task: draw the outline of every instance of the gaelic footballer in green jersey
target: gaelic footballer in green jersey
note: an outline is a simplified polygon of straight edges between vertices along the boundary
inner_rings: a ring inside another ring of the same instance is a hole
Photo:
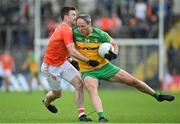
[[[76,23],[78,28],[74,30],[74,38],[76,45],[78,51],[85,56],[90,59],[97,60],[99,63],[99,65],[95,67],[90,67],[87,63],[80,61],[79,62],[80,70],[82,73],[84,84],[88,91],[90,96],[91,96],[92,103],[99,117],[99,122],[105,122],[109,121],[105,118],[105,114],[103,110],[102,102],[99,95],[98,94],[98,80],[101,79],[105,80],[107,79],[114,82],[121,83],[137,88],[140,91],[147,94],[152,96],[158,100],[160,102],[165,100],[168,101],[173,101],[175,97],[171,95],[163,95],[156,92],[144,82],[136,78],[124,70],[112,64],[107,59],[103,58],[100,57],[98,53],[98,48],[101,44],[105,42],[109,42],[113,45],[114,49],[114,54],[115,56],[118,52],[118,45],[108,34],[101,30],[96,28],[93,28],[91,24],[91,20],[90,16],[86,14],[82,14],[77,17]]]
[[[108,63],[108,60],[99,56],[98,51],[99,46],[103,43],[107,42],[111,42],[113,39],[105,32],[97,28],[93,28],[92,33],[90,35],[86,36],[82,36],[80,31],[77,27],[73,32],[74,34],[74,38],[76,45],[76,47],[80,53],[81,53],[85,56],[90,59],[97,60],[100,64],[97,66],[92,68],[92,66],[90,66],[84,62],[80,61],[79,60],[80,71],[83,72],[89,71],[100,68]]]

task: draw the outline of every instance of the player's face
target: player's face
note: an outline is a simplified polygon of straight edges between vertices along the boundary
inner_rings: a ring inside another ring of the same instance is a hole
[[[76,19],[77,15],[76,17],[76,11],[74,10],[70,10],[68,16],[68,21],[73,27],[76,23]]]
[[[77,20],[77,26],[82,34],[85,36],[89,35],[91,33],[90,30],[91,25],[89,24],[84,20],[80,18]]]

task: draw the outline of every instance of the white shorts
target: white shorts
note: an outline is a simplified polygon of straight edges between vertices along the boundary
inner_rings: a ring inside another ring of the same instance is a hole
[[[0,77],[3,77],[4,73],[3,66],[0,60]]]
[[[8,77],[12,76],[12,70],[0,70],[0,77]]]
[[[65,81],[71,82],[72,80],[75,76],[79,76],[80,79],[81,77],[80,72],[72,65],[66,60],[63,64],[59,66],[55,66],[49,65],[45,63],[42,63],[41,70],[41,72],[48,82],[51,89],[51,90],[55,90],[56,91],[61,90],[61,83],[60,83],[62,79],[67,80]]]

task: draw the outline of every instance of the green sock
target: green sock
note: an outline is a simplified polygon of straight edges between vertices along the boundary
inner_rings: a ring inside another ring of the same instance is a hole
[[[153,94],[153,98],[154,96],[157,100],[158,99],[160,94],[161,93],[157,92]]]
[[[100,118],[104,118],[105,116],[104,112],[98,112],[99,119]]]

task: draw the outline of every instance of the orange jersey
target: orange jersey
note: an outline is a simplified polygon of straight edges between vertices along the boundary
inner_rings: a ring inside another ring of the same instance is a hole
[[[3,67],[4,70],[12,70],[13,68],[13,62],[14,62],[13,58],[9,55],[2,55],[2,59]]]
[[[64,63],[64,62],[69,54],[67,49],[66,46],[72,43],[74,43],[73,38],[72,28],[67,24],[66,23],[62,23],[55,31],[52,35],[49,41],[44,58],[44,62],[47,64],[53,65],[54,66],[58,66]]]

